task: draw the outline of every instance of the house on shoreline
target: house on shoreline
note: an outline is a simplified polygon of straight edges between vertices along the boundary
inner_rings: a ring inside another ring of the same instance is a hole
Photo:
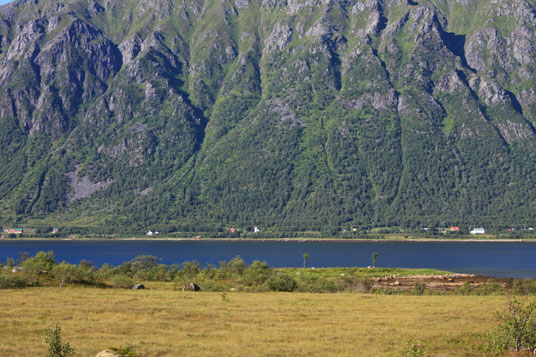
[[[483,228],[472,228],[474,229],[470,231],[470,234],[474,234],[472,235],[479,234],[485,234],[485,229]]]
[[[5,232],[5,233],[10,234],[23,234],[23,229],[21,228],[12,228],[6,231]]]

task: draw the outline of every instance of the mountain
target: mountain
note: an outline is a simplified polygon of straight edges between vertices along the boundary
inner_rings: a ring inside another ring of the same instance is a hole
[[[0,221],[6,224],[48,225],[140,231],[153,224],[168,230],[215,230],[232,225],[269,227],[276,230],[316,230],[346,227],[449,225],[498,227],[536,225],[536,37],[536,4],[534,0],[479,1],[473,0],[68,0],[18,0],[0,7]]]

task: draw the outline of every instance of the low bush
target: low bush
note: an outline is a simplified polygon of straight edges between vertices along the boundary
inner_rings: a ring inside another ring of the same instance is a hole
[[[27,277],[19,274],[3,273],[0,276],[0,289],[6,289],[23,288],[28,287],[33,285],[27,278]]]
[[[219,292],[228,291],[229,289],[228,287],[216,281],[212,280],[207,280],[203,281],[200,281],[198,285],[199,285],[202,291],[208,291]],[[181,284],[181,288],[182,290],[182,286]]]
[[[286,273],[280,271],[271,277],[267,282],[270,290],[276,291],[291,292],[296,290],[297,286],[297,282],[293,277]]]
[[[424,357],[426,354],[426,347],[421,341],[415,340],[409,340],[405,348],[403,349],[402,354],[403,356],[412,357]]]
[[[414,287],[413,292],[416,295],[422,295],[425,293],[426,289],[426,284],[425,284],[421,282],[417,282]]]
[[[485,296],[492,295],[500,295],[504,294],[504,289],[498,282],[491,280],[486,283],[480,286],[473,291],[474,296],[475,295],[481,295]]]
[[[132,350],[130,347],[122,347],[118,348],[113,347],[109,348],[109,350],[122,357],[140,357],[140,355],[139,355],[133,351]]]
[[[245,284],[250,286],[255,285],[261,285],[265,283],[270,277],[272,273],[271,270],[266,262],[261,262],[256,260],[244,270],[242,274],[241,279]]]
[[[324,277],[310,276],[301,276],[297,281],[298,291],[305,292],[326,293],[339,291],[344,289],[344,285],[338,286],[334,281]]]
[[[517,352],[524,351],[532,351],[536,350],[536,299],[529,303],[524,303],[515,299],[509,301],[507,311],[497,316],[501,322],[492,332],[487,335],[488,343],[490,351],[499,353],[507,351]]]
[[[118,274],[120,275],[114,275],[111,279],[111,283],[113,287],[118,288],[126,288],[124,289],[131,287],[134,283],[134,281],[128,275],[122,274]]]

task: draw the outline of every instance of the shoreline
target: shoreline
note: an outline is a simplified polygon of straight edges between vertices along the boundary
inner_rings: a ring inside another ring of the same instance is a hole
[[[145,241],[149,242],[162,241],[182,241],[205,242],[274,242],[291,243],[295,242],[300,243],[314,242],[335,243],[352,243],[375,242],[397,243],[400,242],[428,242],[432,243],[443,242],[454,243],[458,242],[467,243],[473,242],[480,243],[484,243],[488,242],[493,243],[536,243],[536,238],[522,238],[518,239],[508,238],[503,239],[497,238],[474,238],[476,239],[466,238],[457,239],[449,238],[387,238],[383,239],[375,238],[352,238],[348,239],[340,238],[203,238],[199,239],[193,238],[174,238],[170,237],[156,238],[139,238],[135,237],[123,238],[106,238],[100,237],[90,238],[86,237],[80,238],[64,238],[32,237],[26,238],[8,238],[0,239],[0,242],[6,242],[10,241],[14,242],[31,241]]]

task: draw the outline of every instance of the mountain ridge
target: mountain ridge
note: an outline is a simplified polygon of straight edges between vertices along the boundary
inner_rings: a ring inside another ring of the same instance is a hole
[[[534,1],[508,1],[486,4],[476,1],[327,0],[191,1],[182,0],[124,1],[100,0],[36,1],[17,0],[0,8],[0,119],[1,155],[5,158],[0,175],[0,213],[3,223],[92,227],[112,225],[137,230],[153,223],[181,229],[219,229],[228,225],[261,225],[277,229],[301,230],[363,226],[475,225],[502,226],[534,225],[535,129],[536,90],[534,85],[536,12]]]

